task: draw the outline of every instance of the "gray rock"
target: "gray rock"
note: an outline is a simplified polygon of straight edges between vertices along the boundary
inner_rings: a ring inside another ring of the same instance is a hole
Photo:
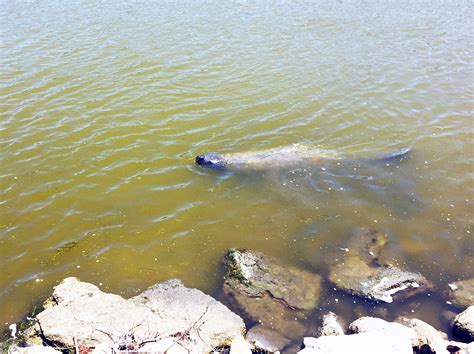
[[[329,313],[323,316],[323,321],[322,326],[320,330],[320,334],[323,336],[334,335],[344,335],[344,331],[343,327],[344,327],[341,320],[335,313],[331,312],[329,312]]]
[[[329,280],[333,283],[340,289],[361,297],[377,301],[383,301],[389,303],[393,302],[392,296],[405,297],[429,290],[431,285],[422,274],[405,271],[383,261],[383,253],[386,242],[386,236],[379,233],[373,230],[361,229],[355,232],[352,236],[345,255],[342,260],[330,269]]]
[[[474,305],[474,278],[462,280],[449,284],[449,295],[451,303],[457,306],[462,307],[468,307]]]
[[[339,353],[370,353],[413,354],[413,350],[409,339],[403,337],[401,338],[392,336],[391,334],[382,332],[374,332],[372,333],[366,333],[346,335],[336,336],[322,336],[318,338],[314,338],[308,337],[304,339],[305,348],[298,353],[300,354],[316,354]]]
[[[289,333],[294,336],[302,336],[305,330],[301,321],[306,319],[309,312],[318,305],[321,286],[321,276],[294,267],[282,266],[275,260],[259,252],[235,250],[231,249],[226,258],[227,273],[224,285],[224,291],[229,301],[233,303],[235,307],[255,321],[265,326],[276,330],[284,334]]]
[[[74,347],[76,341],[80,348],[93,348],[100,345],[108,345],[116,350],[137,350],[147,343],[158,342],[166,338],[170,338],[189,351],[202,352],[217,346],[230,344],[232,338],[243,333],[245,329],[242,319],[214,299],[198,290],[185,288],[179,281],[173,280],[156,285],[133,299],[127,300],[117,295],[102,292],[94,285],[82,282],[75,278],[67,278],[56,287],[49,305],[37,317],[41,332],[46,340],[64,347]]]
[[[453,329],[453,334],[463,341],[468,342],[468,343],[474,341],[474,306],[470,306],[464,311],[456,316],[454,320]]]
[[[247,341],[255,348],[261,351],[271,352],[275,352],[282,351],[289,343],[290,345],[290,340],[278,332],[260,325],[256,325],[249,330],[246,336]]]
[[[229,306],[239,313],[245,314],[246,317],[266,327],[277,331],[285,335],[291,336],[291,339],[301,338],[304,334],[306,330],[304,323],[309,315],[303,311],[290,309],[285,304],[274,299],[268,294],[264,294],[258,298],[254,298],[243,295],[237,292],[224,283],[224,292],[227,298],[231,300],[233,305]]]
[[[394,338],[399,338],[401,341],[406,339],[410,341],[412,347],[418,346],[418,337],[416,331],[399,323],[392,322],[388,322],[384,320],[379,318],[369,317],[361,317],[355,321],[350,324],[348,329],[350,333],[377,333],[381,334],[388,335]]]
[[[298,341],[294,341],[289,345],[286,347],[283,354],[297,354],[302,348],[302,344],[300,339],[298,343]],[[276,354],[281,354],[277,352]],[[258,354],[260,354],[259,352]]]
[[[249,251],[242,251],[233,249],[229,251],[226,262],[228,271],[226,279],[226,283],[237,289],[241,292],[251,297],[260,297],[263,293],[268,292],[275,298],[284,302],[289,307],[294,309],[311,310],[315,308],[319,301],[319,295],[321,283],[321,278],[319,275],[300,269],[294,267],[282,266],[275,260],[259,252]]]

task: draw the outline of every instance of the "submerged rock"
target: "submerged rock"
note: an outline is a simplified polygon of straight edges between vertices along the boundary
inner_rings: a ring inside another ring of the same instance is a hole
[[[453,334],[457,336],[460,340],[468,342],[474,341],[474,306],[470,306],[464,311],[456,316],[454,320],[453,329]]]
[[[344,335],[344,331],[341,319],[334,313],[333,312],[329,312],[329,313],[323,316],[323,321],[322,326],[320,330],[320,334],[323,336],[334,335]]]
[[[224,285],[224,292],[231,303],[253,320],[284,334],[290,333],[295,336],[303,334],[305,329],[299,321],[306,319],[307,314],[318,305],[321,287],[321,276],[293,267],[279,265],[277,261],[259,252],[237,250],[233,249],[228,252],[226,259],[227,273]]]
[[[216,300],[198,290],[186,288],[177,279],[155,285],[136,297],[127,300],[117,295],[102,292],[94,285],[80,281],[76,278],[68,278],[55,287],[51,300],[45,306],[45,310],[36,316],[42,335],[46,341],[66,349],[76,346],[86,349],[107,345],[116,350],[139,350],[146,345],[158,344],[183,347],[186,351],[199,353],[209,351],[214,347],[230,344],[233,338],[244,333],[245,327],[242,319]],[[168,343],[160,343],[166,339]]]
[[[246,336],[247,341],[258,351],[270,352],[271,353],[282,351],[286,346],[290,344],[290,340],[278,332],[268,328],[261,325],[256,325],[249,330]]]
[[[449,290],[450,300],[452,304],[461,307],[468,307],[474,305],[474,278],[470,278],[472,279],[460,280],[453,283],[449,284]]]
[[[373,230],[365,229],[358,229],[352,236],[345,255],[341,261],[330,269],[329,280],[333,283],[340,289],[361,297],[377,301],[383,301],[389,303],[393,302],[392,296],[396,295],[406,297],[417,293],[426,291],[430,286],[428,280],[420,274],[402,270],[384,261],[383,256],[384,247],[387,241],[386,236]]]
[[[426,290],[427,280],[419,274],[405,271],[392,267],[387,267],[367,268],[361,264],[354,265],[352,262],[347,262],[343,269],[335,269],[330,278],[340,289],[346,290],[355,295],[374,300],[383,301],[389,303],[393,302],[392,296],[401,292],[406,296]],[[358,270],[357,275],[349,276],[354,270]],[[346,266],[353,267],[350,271],[346,271]]]
[[[251,297],[260,297],[263,293],[268,292],[275,298],[283,302],[292,309],[311,310],[315,308],[319,301],[321,278],[320,276],[298,268],[286,266],[282,266],[275,260],[259,252],[247,251],[231,250],[228,254],[226,263],[228,268],[228,272],[225,283]]]

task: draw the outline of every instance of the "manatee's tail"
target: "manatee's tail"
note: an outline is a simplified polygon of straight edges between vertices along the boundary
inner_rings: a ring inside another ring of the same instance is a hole
[[[383,155],[379,157],[372,159],[369,160],[369,162],[379,164],[392,164],[401,162],[406,159],[410,158],[412,153],[412,148],[410,147],[406,147],[391,152]]]

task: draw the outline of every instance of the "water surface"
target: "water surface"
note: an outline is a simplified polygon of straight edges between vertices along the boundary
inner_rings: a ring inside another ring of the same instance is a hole
[[[0,197],[0,322],[3,328],[27,315],[33,304],[43,301],[57,282],[70,275],[100,285],[101,289],[129,297],[155,283],[176,277],[188,285],[218,296],[223,280],[222,257],[231,246],[259,250],[290,264],[326,274],[330,263],[339,258],[350,231],[356,227],[373,227],[388,234],[394,262],[410,270],[422,272],[441,290],[451,281],[474,276],[472,231],[473,191],[473,13],[472,2],[433,3],[429,2],[283,2],[243,1],[226,4],[215,2],[81,2],[73,4],[51,1],[3,1],[0,7],[1,38]],[[396,167],[375,166],[357,170],[344,166],[321,166],[265,175],[218,174],[194,167],[193,156],[208,151],[227,153],[302,143],[363,158],[406,146],[414,147],[413,158]],[[436,293],[389,307],[367,304],[327,289],[317,314],[330,309],[349,319],[371,312],[389,319],[400,313],[414,314],[445,330],[447,325],[437,316],[448,307]]]

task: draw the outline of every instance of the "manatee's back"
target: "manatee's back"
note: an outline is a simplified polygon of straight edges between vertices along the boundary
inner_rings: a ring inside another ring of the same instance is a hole
[[[308,164],[308,165],[327,160],[333,160],[338,159],[336,154],[330,151],[326,151],[298,144],[289,146],[273,148],[267,150],[244,152],[224,155],[228,168],[236,170],[249,170],[260,171],[270,169],[289,168]]]

